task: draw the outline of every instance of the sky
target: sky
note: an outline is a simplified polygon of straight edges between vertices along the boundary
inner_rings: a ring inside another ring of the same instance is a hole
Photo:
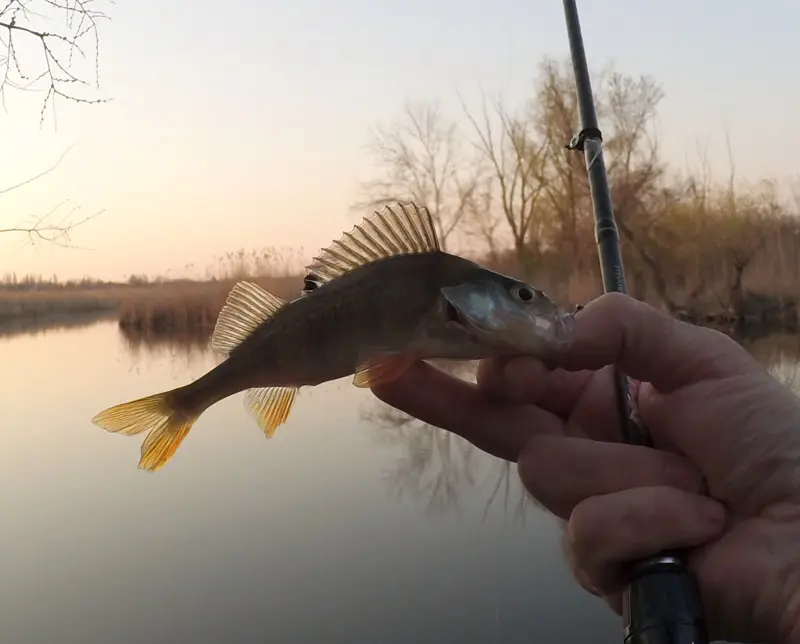
[[[104,6],[113,20],[100,25],[100,95],[113,100],[93,106],[57,102],[57,122],[48,114],[40,124],[41,95],[8,93],[5,112],[0,112],[0,190],[46,170],[68,149],[56,170],[22,188],[0,194],[0,229],[65,204],[58,213],[76,206],[75,217],[103,212],[72,232],[73,248],[23,244],[23,237],[0,234],[0,275],[9,272],[122,280],[130,274],[175,275],[206,268],[227,251],[282,247],[302,248],[307,258],[356,223],[350,207],[358,195],[359,183],[376,175],[367,147],[371,128],[397,118],[405,100],[437,99],[457,113],[457,91],[474,107],[483,91],[518,103],[531,95],[540,59],[569,55],[561,1],[390,0],[284,0],[208,2],[204,0],[118,1]],[[748,179],[792,177],[800,172],[793,142],[800,140],[800,95],[794,62],[800,57],[800,4],[789,0],[763,0],[759,2],[578,0],[587,56],[593,69],[613,62],[625,74],[651,74],[666,91],[658,113],[663,155],[680,166],[697,161],[698,146],[706,148],[713,167],[727,169],[726,130],[731,136],[737,175]]]

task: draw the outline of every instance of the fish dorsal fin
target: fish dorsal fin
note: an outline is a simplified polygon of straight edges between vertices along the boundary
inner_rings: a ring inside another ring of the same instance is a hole
[[[219,314],[211,340],[211,347],[214,352],[227,355],[247,338],[257,327],[285,305],[286,301],[251,282],[242,281],[235,284],[227,297],[226,302]]]
[[[352,229],[319,253],[306,270],[319,287],[359,267],[378,260],[404,254],[413,254],[440,251],[440,246],[432,218],[426,207],[419,208],[413,202],[406,204],[385,205],[382,210],[373,212]]]

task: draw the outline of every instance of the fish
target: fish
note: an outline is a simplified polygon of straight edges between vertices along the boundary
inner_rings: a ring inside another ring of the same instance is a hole
[[[201,414],[217,402],[245,390],[244,404],[266,437],[271,438],[290,415],[300,389],[349,376],[356,387],[371,388],[399,378],[414,362],[425,360],[474,360],[505,355],[533,355],[545,360],[574,336],[573,314],[563,312],[542,290],[442,249],[429,210],[412,202],[388,204],[364,217],[362,221],[318,253],[307,267],[303,290],[290,302],[247,280],[234,284],[217,318],[209,346],[223,359],[205,374],[183,386],[114,406],[97,414],[91,422],[111,433],[132,436],[148,433],[141,446],[139,469],[155,472],[172,458]]]

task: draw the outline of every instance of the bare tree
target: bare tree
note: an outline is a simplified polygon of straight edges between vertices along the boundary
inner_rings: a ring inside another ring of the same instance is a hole
[[[546,167],[545,196],[542,206],[551,222],[550,241],[552,246],[570,257],[573,264],[572,269],[579,273],[587,270],[583,263],[587,239],[591,239],[591,206],[588,181],[582,156],[564,148],[579,127],[577,96],[568,60],[561,63],[546,58],[542,61],[535,95],[532,118],[537,131],[546,145],[548,162]],[[601,96],[597,93],[598,113],[602,108]],[[599,89],[603,86],[595,82],[595,87]]]
[[[401,118],[388,127],[378,127],[373,133],[370,149],[380,168],[381,176],[361,186],[365,197],[356,207],[380,207],[388,202],[412,200],[430,210],[443,248],[446,248],[448,239],[465,216],[476,189],[481,172],[479,168],[465,156],[456,129],[456,125],[444,116],[439,104],[435,101],[428,103],[407,103]]]
[[[546,186],[545,175],[547,160],[547,143],[539,138],[525,119],[512,115],[499,99],[493,103],[495,124],[483,99],[481,123],[470,113],[462,99],[462,107],[474,130],[477,148],[489,166],[495,190],[494,198],[511,235],[516,258],[527,279],[532,276],[541,235],[532,228],[537,216],[541,216],[539,205]],[[482,229],[496,234],[495,214],[492,209],[492,202],[484,203],[484,209],[476,214],[483,219]]]
[[[477,183],[475,191],[466,204],[464,216],[460,225],[461,231],[467,239],[476,239],[487,251],[489,260],[494,267],[500,262],[504,254],[505,246],[502,239],[501,230],[503,226],[503,222],[496,212],[494,205],[495,199],[494,195],[495,187],[493,177],[489,175],[482,178]]]
[[[745,272],[759,252],[763,249],[773,228],[783,213],[775,185],[769,182],[763,183],[760,191],[742,195],[737,190],[735,164],[729,135],[726,131],[726,142],[729,164],[729,177],[718,211],[718,217],[722,219],[722,224],[719,228],[726,253],[726,260],[731,270],[729,289],[722,303],[737,318],[744,318],[744,297],[743,278]]]
[[[606,88],[608,105],[607,118],[613,134],[606,146],[609,160],[608,171],[617,222],[621,232],[650,274],[652,286],[668,311],[675,312],[678,307],[671,293],[659,256],[669,251],[665,248],[666,237],[657,233],[657,221],[663,214],[663,205],[670,202],[671,195],[663,191],[665,166],[660,159],[658,141],[653,128],[658,106],[664,95],[662,89],[649,76],[630,77],[611,71]]]
[[[577,96],[570,62],[544,59],[531,103],[519,111],[509,109],[498,99],[471,114],[461,101],[468,131],[460,140],[454,122],[444,118],[437,104],[407,105],[402,120],[375,135],[373,149],[385,174],[366,186],[373,202],[414,199],[430,208],[443,239],[469,234],[488,249],[488,259],[497,270],[522,271],[565,297],[581,299],[599,285],[600,272],[596,253],[590,189],[583,156],[564,149],[580,126]],[[795,204],[782,205],[773,194],[712,186],[707,166],[682,178],[661,158],[656,130],[657,111],[665,92],[647,75],[628,76],[609,66],[592,76],[595,100],[604,136],[604,155],[623,252],[634,296],[653,300],[671,312],[685,314],[723,307],[739,312],[746,305],[743,289],[757,283],[764,292],[792,291],[800,263],[800,225],[785,213],[797,210],[800,192],[795,185]]]
[[[663,238],[652,234],[653,226],[670,200],[670,194],[663,191],[664,165],[660,162],[658,144],[654,129],[657,107],[663,97],[662,89],[648,76],[631,77],[617,72],[611,66],[594,75],[593,83],[599,119],[603,125],[605,158],[616,218],[621,233],[639,259],[632,267],[636,274],[641,265],[649,273],[656,292],[671,311],[675,308],[667,288],[667,281],[658,260]],[[577,97],[569,61],[560,63],[545,58],[542,64],[536,97],[535,118],[541,136],[546,140],[549,152],[545,179],[547,197],[542,205],[550,210],[550,216],[555,222],[552,246],[568,252],[574,263],[573,270],[580,272],[596,272],[596,261],[587,262],[593,241],[590,191],[583,156],[563,149],[565,144],[580,127]]]

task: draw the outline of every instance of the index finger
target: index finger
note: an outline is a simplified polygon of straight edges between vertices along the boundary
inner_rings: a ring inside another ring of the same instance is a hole
[[[571,371],[588,369],[596,370],[609,365],[614,365],[631,377],[651,383],[656,389],[665,392],[703,380],[725,377],[749,371],[758,364],[750,354],[733,340],[721,332],[683,322],[645,303],[620,293],[608,293],[594,300],[575,315],[575,337],[553,361],[553,365]]]
[[[416,362],[402,375],[394,381],[374,387],[371,392],[381,401],[427,423],[454,433],[469,441],[480,449],[500,458],[515,462],[521,449],[535,433],[560,433],[564,431],[564,422],[553,414],[532,405],[509,405],[493,401],[479,391],[477,385],[452,376],[425,362]]]

